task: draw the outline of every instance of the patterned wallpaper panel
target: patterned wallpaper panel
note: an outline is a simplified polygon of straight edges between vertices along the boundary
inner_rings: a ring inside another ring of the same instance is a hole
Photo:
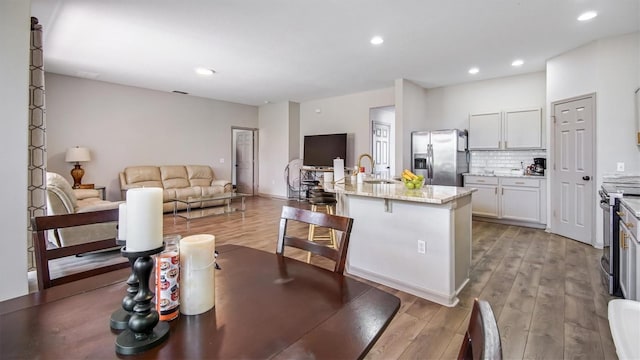
[[[46,168],[47,164],[46,147],[45,91],[44,86],[44,69],[42,49],[42,26],[38,24],[38,18],[31,17],[31,55],[29,71],[30,76],[29,95],[29,114],[28,173],[28,218],[46,215],[46,201],[45,197],[46,189]],[[30,219],[28,224],[28,262],[29,270],[35,270],[34,249],[31,233]]]

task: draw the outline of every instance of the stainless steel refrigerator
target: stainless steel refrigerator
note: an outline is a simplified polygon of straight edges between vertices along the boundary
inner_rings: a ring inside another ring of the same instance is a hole
[[[418,175],[423,175],[426,180],[426,184],[436,185],[463,186],[463,181],[462,174],[468,172],[469,166],[469,155],[467,147],[467,140],[468,134],[466,130],[451,129],[451,130],[424,131],[412,132],[412,153],[411,155],[412,167],[411,171]]]

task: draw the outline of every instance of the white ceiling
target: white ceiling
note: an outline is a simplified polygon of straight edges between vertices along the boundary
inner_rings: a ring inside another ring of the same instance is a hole
[[[197,96],[255,105],[286,100],[301,101],[393,86],[394,79],[405,78],[428,88],[544,70],[546,60],[568,50],[601,38],[640,30],[640,0],[180,0],[32,0],[32,15],[38,17],[44,28],[45,67],[50,72],[164,91],[181,90]],[[586,22],[576,22],[577,15],[587,10],[596,10],[600,16]],[[209,78],[196,75],[193,68],[198,66],[215,69],[217,73]],[[383,36],[385,43],[374,47],[368,42],[373,35]],[[525,60],[523,67],[515,68],[510,64],[516,57]],[[481,70],[476,76],[466,73],[473,65]]]

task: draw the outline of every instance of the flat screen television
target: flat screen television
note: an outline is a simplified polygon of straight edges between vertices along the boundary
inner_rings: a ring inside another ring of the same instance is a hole
[[[307,166],[322,167],[333,167],[333,160],[338,157],[345,160],[346,164],[347,142],[347,133],[341,134],[308,135],[304,137],[304,146],[303,165]]]

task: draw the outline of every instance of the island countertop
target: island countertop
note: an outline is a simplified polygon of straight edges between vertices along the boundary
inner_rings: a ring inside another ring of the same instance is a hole
[[[414,189],[410,190],[405,187],[403,183],[395,181],[392,183],[370,183],[352,184],[348,182],[344,184],[325,184],[324,189],[326,191],[341,194],[388,199],[418,202],[436,204],[444,204],[459,198],[469,195],[478,190],[474,188],[468,188],[448,186],[432,185],[426,185],[421,189]]]

